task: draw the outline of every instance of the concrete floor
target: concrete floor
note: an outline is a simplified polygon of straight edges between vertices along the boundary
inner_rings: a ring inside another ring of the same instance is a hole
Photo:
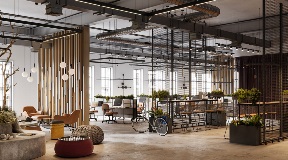
[[[198,132],[177,130],[173,134],[169,134],[165,136],[160,136],[156,133],[137,133],[132,129],[131,124],[121,124],[119,120],[119,124],[110,124],[92,121],[91,124],[100,126],[103,129],[105,136],[103,143],[99,145],[94,145],[94,153],[88,157],[78,158],[81,159],[114,160],[124,160],[137,159],[146,160],[150,159],[165,160],[200,160],[204,159],[213,160],[235,160],[239,159],[264,160],[287,160],[288,156],[287,147],[288,149],[288,140],[279,142],[269,143],[267,145],[253,146],[249,146],[234,144],[230,144],[228,139],[224,139],[225,127],[221,128]],[[55,156],[54,147],[56,140],[49,140],[49,134],[47,137],[47,143],[46,147],[47,151],[45,156],[38,158],[38,160],[66,159]],[[66,132],[65,134],[70,134]]]

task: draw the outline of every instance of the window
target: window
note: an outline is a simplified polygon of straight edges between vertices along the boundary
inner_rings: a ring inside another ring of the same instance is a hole
[[[6,106],[9,107],[13,107],[12,101],[13,102],[12,98],[14,97],[12,97],[13,93],[12,95],[13,87],[13,76],[12,76],[8,78],[6,86],[8,87],[5,89],[9,89],[6,93]],[[0,86],[1,84],[0,91],[0,103],[1,107],[3,103],[4,89],[4,80],[5,76],[3,74],[4,69],[5,65],[5,61],[0,61]],[[8,62],[6,67],[6,71],[5,74],[11,74],[13,69],[12,66],[13,66],[12,62]]]
[[[137,70],[133,70],[133,81],[134,97],[135,97],[143,93],[143,69],[135,69]]]
[[[113,79],[112,81],[113,75],[113,69],[111,68],[101,68],[101,94],[104,96],[112,96],[113,94],[113,89],[112,91],[113,83]]]
[[[89,99],[90,105],[94,100],[94,81],[95,83],[94,78],[94,74],[95,74],[94,70],[94,66],[90,66],[89,69]]]
[[[177,72],[173,72],[173,93],[172,90],[172,73],[171,71],[169,76],[170,82],[169,80],[170,84],[170,88],[169,86],[170,90],[169,91],[171,95],[177,94],[178,93],[177,86],[178,79],[177,78]]]
[[[191,74],[192,78],[191,76],[192,90],[191,88],[192,92],[191,95],[198,95],[200,91],[201,92],[211,92],[211,73],[206,73],[206,77],[205,74],[203,73],[204,74],[200,73],[196,72],[196,73],[194,72]],[[205,79],[206,78],[206,81]]]
[[[154,78],[153,76],[154,80],[153,89],[156,91],[161,90],[165,90],[165,71],[161,70],[157,71],[154,71]],[[151,96],[152,92],[152,71],[148,71],[149,88],[149,93]]]

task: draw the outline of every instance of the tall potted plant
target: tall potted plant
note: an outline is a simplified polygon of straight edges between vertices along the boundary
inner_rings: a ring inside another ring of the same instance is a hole
[[[7,107],[4,107],[0,108],[0,134],[11,134],[12,132],[12,122],[13,124],[16,120],[15,112],[11,110],[10,111]]]

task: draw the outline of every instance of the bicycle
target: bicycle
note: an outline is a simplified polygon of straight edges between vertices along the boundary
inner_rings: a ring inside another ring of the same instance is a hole
[[[131,119],[132,123],[132,127],[136,132],[140,133],[144,133],[148,131],[149,131],[149,125],[151,126],[152,130],[157,132],[160,136],[165,136],[167,133],[168,129],[168,125],[165,119],[161,117],[159,117],[155,118],[152,122],[148,122],[150,121],[145,117],[138,117]]]

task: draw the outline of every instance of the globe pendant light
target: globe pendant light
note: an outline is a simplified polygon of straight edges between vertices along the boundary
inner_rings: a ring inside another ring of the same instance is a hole
[[[69,71],[69,75],[71,75],[71,76],[75,74],[75,69],[72,68],[72,64],[71,63]]]
[[[25,70],[25,67],[24,70],[22,73],[22,77],[24,77],[24,78],[28,76],[28,74]]]
[[[66,81],[67,79],[68,81],[68,75],[67,74],[63,74],[62,76],[62,80]]]
[[[35,66],[35,62],[33,68],[31,68],[31,72],[34,73],[38,72],[37,71],[37,68]]]
[[[66,67],[66,63],[64,61],[60,63],[60,68],[65,68]]]
[[[33,82],[33,77],[31,76],[31,72],[30,75],[27,79],[28,82]]]

